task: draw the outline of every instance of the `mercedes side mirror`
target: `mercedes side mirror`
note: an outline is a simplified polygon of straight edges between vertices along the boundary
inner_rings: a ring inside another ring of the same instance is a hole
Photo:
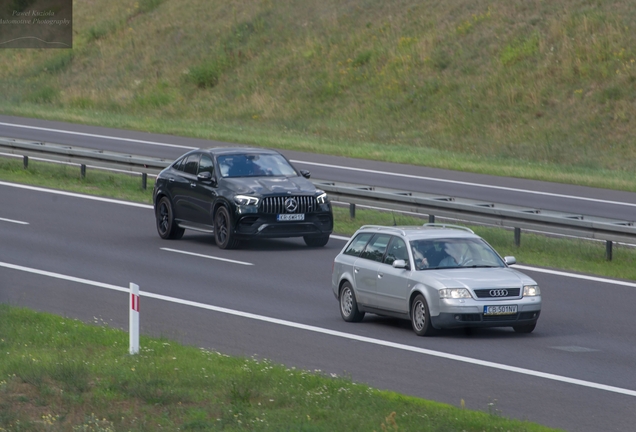
[[[202,172],[197,175],[197,180],[206,183],[210,183],[214,186],[216,186],[216,178],[214,178],[210,172],[206,171]]]

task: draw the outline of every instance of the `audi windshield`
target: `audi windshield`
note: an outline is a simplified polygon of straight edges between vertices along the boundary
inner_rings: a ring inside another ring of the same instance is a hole
[[[416,269],[421,270],[455,268],[468,268],[506,267],[506,265],[500,256],[484,241],[480,239],[470,238],[444,238],[440,239],[415,240],[411,241],[411,246],[414,257],[416,261]]]

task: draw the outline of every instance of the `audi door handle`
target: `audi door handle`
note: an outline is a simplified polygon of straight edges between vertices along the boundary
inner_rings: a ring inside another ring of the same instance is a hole
[[[380,280],[383,276],[383,274],[382,273],[378,273],[378,277]]]

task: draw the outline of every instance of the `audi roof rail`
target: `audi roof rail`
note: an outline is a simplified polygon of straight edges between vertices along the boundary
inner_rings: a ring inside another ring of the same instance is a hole
[[[399,227],[394,226],[372,225],[364,225],[359,228],[360,230],[365,229],[371,229],[384,230],[396,232],[400,233],[402,236],[406,236],[406,233],[404,229]]]
[[[458,225],[441,223],[426,223],[422,226],[427,227],[438,228],[442,228],[459,229],[462,230],[467,231],[474,234],[474,231],[467,227]]]

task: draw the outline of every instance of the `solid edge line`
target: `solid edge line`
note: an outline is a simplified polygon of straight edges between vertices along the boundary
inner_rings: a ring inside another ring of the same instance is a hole
[[[566,277],[591,281],[596,282],[618,285],[636,288],[636,283],[593,276],[577,274],[554,270],[538,268],[516,264],[515,264],[510,267],[513,268],[518,268],[526,271],[530,271],[543,273]]]
[[[89,137],[130,142],[160,146],[169,147],[188,149],[196,149],[197,147],[186,146],[152,141],[119,137],[105,135],[95,134],[65,130],[41,127],[27,125],[23,125],[0,122],[0,126],[16,127],[19,128],[36,130],[59,133],[80,136],[85,136]]]
[[[399,177],[446,183],[501,190],[548,196],[617,205],[636,207],[636,204],[597,199],[545,192],[489,185],[445,179],[374,170],[357,168],[335,165],[313,162],[298,160],[289,160],[293,163],[325,167],[329,168],[347,170],[376,174]],[[195,147],[163,143],[152,141],[118,137],[65,130],[0,122],[0,126],[5,126],[59,133],[105,139],[139,143],[159,146],[180,148],[187,149],[197,149]]]
[[[543,372],[460,356],[367,337],[354,335],[346,333],[264,316],[172,297],[148,292],[140,291],[140,296],[193,307],[284,326],[371,344],[461,362],[550,380],[636,397],[636,391]],[[129,293],[131,289],[113,285],[36,269],[0,262],[0,267],[2,267],[75,282],[122,292]]]
[[[19,184],[0,181],[0,186],[4,186],[13,187],[43,192],[73,197],[87,199],[104,202],[130,206],[149,209],[155,208],[150,205],[105,198],[94,196],[68,192],[42,188],[33,186]],[[513,267],[529,271],[533,271],[586,280],[605,283],[632,287],[636,287],[636,283],[632,283],[623,281],[591,276],[582,275],[560,271],[524,266],[516,263]],[[348,241],[351,237],[340,236],[332,234],[330,238],[339,240]]]
[[[0,186],[6,186],[55,194],[92,200],[149,209],[155,208],[149,205],[94,196],[55,190],[32,186],[19,184],[0,181]],[[514,267],[524,270],[533,271],[586,280],[605,283],[632,287],[636,287],[636,283],[632,283],[628,282],[598,277],[582,275],[560,271],[532,267],[515,264]],[[332,234],[330,238],[339,240],[348,241],[351,237],[340,236]]]
[[[153,209],[152,205],[107,198],[96,196],[83,194],[64,191],[49,189],[33,186],[0,181],[0,186],[5,186],[48,193],[66,196],[86,199],[103,202],[124,205],[141,208]]]
[[[443,183],[453,184],[490,189],[510,191],[531,194],[570,199],[608,204],[636,207],[636,204],[624,202],[611,201],[585,197],[576,196],[539,191],[514,188],[461,181],[456,180],[444,179],[416,175],[382,171],[369,169],[335,165],[297,160],[290,160],[291,162],[296,163],[315,166],[368,173],[421,180]]]

